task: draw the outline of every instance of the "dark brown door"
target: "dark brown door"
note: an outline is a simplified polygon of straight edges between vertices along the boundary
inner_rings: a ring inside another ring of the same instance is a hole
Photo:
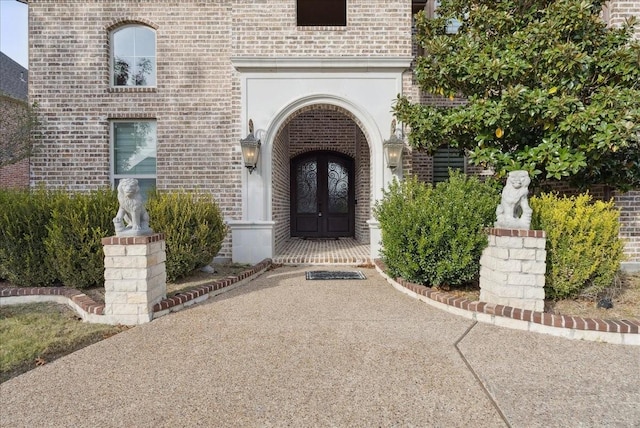
[[[354,218],[353,159],[335,152],[323,152],[306,153],[291,160],[291,235],[301,237],[312,237],[317,238],[354,236]]]

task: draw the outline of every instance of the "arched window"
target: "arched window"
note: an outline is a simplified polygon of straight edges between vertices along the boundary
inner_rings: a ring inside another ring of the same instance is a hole
[[[125,86],[150,87],[156,87],[156,34],[154,30],[148,27],[140,25],[127,25],[114,30],[111,34],[111,85],[117,87]]]

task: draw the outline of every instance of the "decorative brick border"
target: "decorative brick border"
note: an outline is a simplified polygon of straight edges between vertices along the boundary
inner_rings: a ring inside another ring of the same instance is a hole
[[[76,289],[65,287],[22,287],[24,288],[14,287],[0,286],[0,298],[4,298],[24,296],[59,296],[67,298],[81,308],[85,312],[89,314],[99,315],[103,315],[104,304],[97,303],[93,299]]]
[[[390,278],[385,273],[386,266],[380,259],[376,259],[374,263],[378,271],[386,277],[400,286],[418,296],[422,296],[433,301],[467,312],[469,317],[482,321],[513,328],[525,329],[569,337],[572,334],[559,334],[541,329],[510,325],[509,320],[519,321],[552,328],[619,335],[638,335],[632,338],[625,338],[621,336],[615,339],[608,340],[606,336],[593,335],[594,340],[599,340],[616,343],[624,343],[640,345],[640,320],[635,319],[611,320],[552,314],[477,301],[473,301],[460,297],[455,297],[443,292],[437,291],[423,285],[412,283],[402,278]],[[580,336],[580,338],[588,339],[592,336]],[[496,317],[504,318],[504,321],[496,320]],[[477,314],[483,314],[488,316],[482,317]]]
[[[214,280],[211,282],[177,294],[173,296],[169,297],[154,305],[153,312],[156,313],[163,311],[170,310],[175,307],[188,303],[201,297],[243,281],[269,268],[272,264],[271,259],[266,259],[235,276]]]
[[[0,300],[15,297],[35,297],[34,302],[55,301],[60,302],[59,296],[85,320],[90,318],[94,322],[100,322],[100,316],[103,316],[104,304],[98,303],[88,296],[76,289],[65,287],[14,287],[0,286]],[[211,293],[236,285],[268,269],[272,264],[271,259],[266,259],[237,275],[215,280],[205,284],[164,299],[153,307],[154,319],[158,317],[179,309],[188,304],[203,300]],[[107,239],[137,239],[129,236],[128,238],[104,238]]]
[[[551,314],[470,300],[434,290],[426,286],[412,283],[401,278],[392,279],[384,273],[386,267],[380,259],[374,261],[377,270],[385,277],[404,289],[414,294],[465,313],[467,317],[497,325],[575,338],[570,334],[559,334],[552,330],[593,332],[601,335],[582,335],[576,338],[636,345],[640,345],[640,320],[608,320]],[[177,294],[162,301],[154,306],[154,318],[179,309],[191,303],[195,303],[215,292],[243,282],[268,269],[272,264],[271,259],[266,259],[236,276],[215,280],[211,282]],[[105,305],[99,304],[83,293],[75,289],[64,287],[30,287],[24,288],[0,286],[0,299],[27,296],[45,297],[42,301],[46,301],[46,297],[53,297],[52,301],[56,301],[55,297],[61,297],[70,302],[70,306],[86,319],[89,313],[95,321],[101,317]],[[509,321],[538,325],[542,328],[527,328],[511,325]]]

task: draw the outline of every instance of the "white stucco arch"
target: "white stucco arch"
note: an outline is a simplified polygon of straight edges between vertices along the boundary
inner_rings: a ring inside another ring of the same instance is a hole
[[[273,162],[272,155],[275,140],[283,125],[295,114],[306,107],[318,105],[329,105],[338,107],[348,112],[358,120],[357,125],[361,127],[369,145],[370,159],[370,164],[372,168],[371,189],[375,200],[382,196],[382,189],[384,185],[384,176],[374,173],[379,169],[375,166],[383,163],[382,142],[385,137],[376,122],[366,110],[347,99],[338,96],[327,94],[312,94],[300,98],[281,109],[275,116],[265,131],[262,151],[263,159],[262,166],[266,177],[273,177]],[[273,212],[272,205],[273,188],[270,179],[266,189],[265,208],[266,220],[271,221]],[[391,179],[391,171],[387,170],[388,179]]]
[[[241,102],[239,121],[242,125],[243,138],[248,130],[245,125],[251,120],[262,143],[258,167],[251,173],[247,170],[242,170],[242,219],[229,221],[232,232],[233,261],[253,263],[274,255],[275,246],[272,198],[273,154],[274,142],[283,125],[300,110],[313,105],[334,106],[351,114],[365,135],[369,148],[370,160],[372,201],[382,197],[382,190],[394,176],[401,176],[401,169],[393,171],[385,167],[382,143],[389,135],[392,118],[391,103],[403,89],[403,72],[410,66],[411,58],[232,58],[233,65],[239,73]],[[379,237],[376,221],[370,221],[372,257],[377,257]]]

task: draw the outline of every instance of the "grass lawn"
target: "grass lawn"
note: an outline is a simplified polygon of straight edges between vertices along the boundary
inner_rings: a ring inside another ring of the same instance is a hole
[[[81,320],[74,311],[64,305],[52,303],[35,303],[37,304],[0,306],[0,383],[4,381],[50,361],[122,331],[127,327],[85,323]]]
[[[0,306],[0,383],[27,371],[115,334],[128,328],[123,326],[114,326],[86,323],[68,306],[54,303],[39,303],[37,304]],[[216,279],[238,274],[247,269],[249,265],[233,263],[212,264],[216,272],[208,273],[197,270],[187,277],[173,283],[167,284],[168,295],[193,288]],[[97,302],[104,302],[104,286],[81,290]]]

